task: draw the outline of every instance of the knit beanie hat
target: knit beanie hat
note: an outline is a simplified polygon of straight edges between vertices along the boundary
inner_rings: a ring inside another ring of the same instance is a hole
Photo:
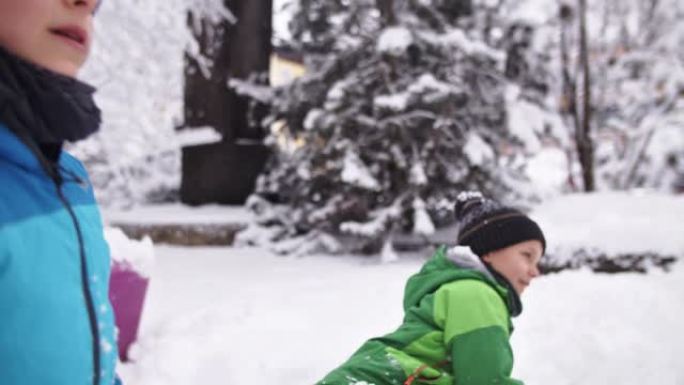
[[[473,252],[481,258],[488,253],[522,242],[530,240],[539,240],[542,245],[543,254],[546,248],[546,242],[542,231],[538,224],[521,212],[513,208],[504,206],[490,199],[485,198],[478,192],[462,192],[457,198],[455,212],[458,228],[458,236],[457,241],[458,245],[469,246]]]

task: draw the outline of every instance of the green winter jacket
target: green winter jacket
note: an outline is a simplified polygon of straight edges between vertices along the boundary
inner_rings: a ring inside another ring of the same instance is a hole
[[[405,316],[402,325],[393,333],[367,341],[347,362],[327,375],[318,385],[383,385],[422,384],[445,385],[523,384],[510,377],[514,358],[508,341],[513,328],[509,318],[519,314],[521,310],[520,302],[516,293],[504,279],[493,276],[483,263],[466,248],[461,247],[450,250],[443,246],[437,250],[433,257],[407,282],[404,299]]]

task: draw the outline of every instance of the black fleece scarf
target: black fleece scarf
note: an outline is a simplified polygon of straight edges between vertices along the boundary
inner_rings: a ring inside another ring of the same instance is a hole
[[[73,142],[84,139],[98,130],[100,123],[100,111],[93,100],[94,88],[73,78],[49,71],[19,58],[0,47],[0,122],[6,125],[25,142],[29,140],[44,151],[49,148],[53,153],[55,148],[60,148],[65,141]]]
[[[497,271],[488,263],[484,263],[487,269],[494,277],[498,283],[506,288],[508,293],[507,300],[507,305],[512,317],[515,317],[521,314],[523,309],[521,300],[517,292],[511,283],[501,274]]]

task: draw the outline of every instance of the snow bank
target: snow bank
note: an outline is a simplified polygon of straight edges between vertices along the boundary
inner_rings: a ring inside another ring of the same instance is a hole
[[[109,244],[111,256],[113,262],[123,266],[128,267],[143,277],[149,277],[154,264],[154,250],[152,241],[147,237],[140,241],[132,240],[127,237],[120,229],[108,227],[104,232],[105,238]]]
[[[516,328],[511,340],[515,356],[514,375],[529,385],[615,384],[628,385],[646,384],[677,385],[684,383],[684,368],[681,364],[681,356],[684,352],[684,338],[678,331],[684,311],[684,267],[680,262],[672,273],[653,272],[647,275],[632,274],[598,275],[585,270],[545,276],[534,281],[522,297],[524,312],[516,321]]]
[[[611,255],[643,253],[653,253],[684,258],[684,227],[681,222],[684,217],[684,194],[679,196],[642,192],[606,192],[602,193],[568,195],[549,200],[535,208],[531,215],[538,222],[545,232],[550,253],[568,256],[570,250],[595,248]]]

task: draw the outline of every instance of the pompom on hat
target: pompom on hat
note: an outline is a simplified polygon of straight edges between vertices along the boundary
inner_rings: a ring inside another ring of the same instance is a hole
[[[485,198],[478,192],[464,192],[458,195],[455,207],[455,214],[458,226],[458,236],[457,241],[458,245],[469,246],[473,252],[481,258],[491,252],[511,246],[518,243],[530,240],[537,240],[541,242],[543,253],[546,248],[546,241],[540,226],[520,211],[513,208],[504,206],[495,201]]]

